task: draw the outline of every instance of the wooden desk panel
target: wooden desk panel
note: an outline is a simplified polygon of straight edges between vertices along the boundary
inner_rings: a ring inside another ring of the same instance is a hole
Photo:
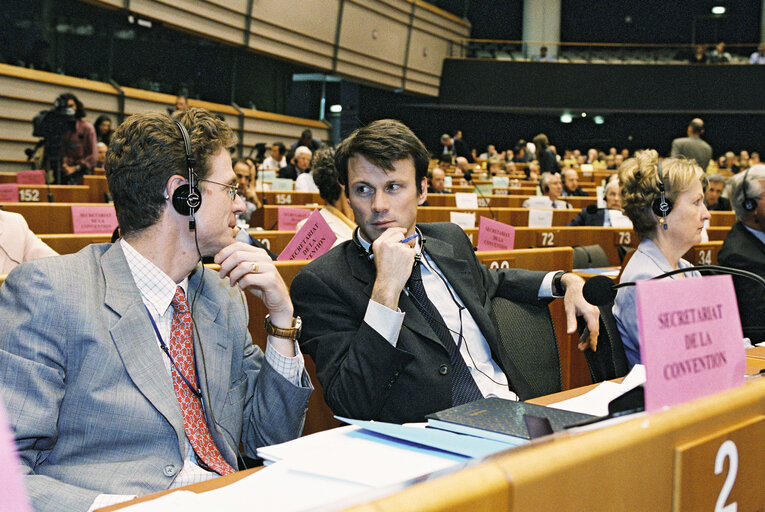
[[[263,198],[266,205],[273,205],[277,206],[282,205],[306,205],[311,203],[315,203],[324,206],[325,202],[320,196],[318,192],[275,191],[266,191],[262,192],[258,191],[258,195]]]
[[[62,233],[73,233],[73,228],[71,212],[71,206],[76,203],[4,203],[1,205],[4,210],[21,214],[25,219],[30,229],[37,234]]]
[[[60,254],[69,254],[77,252],[88,245],[94,243],[101,243],[110,242],[112,235],[98,235],[52,234],[43,234],[38,237],[54,250]]]
[[[90,191],[87,186],[77,185],[18,185],[19,193],[19,201],[27,203],[49,203],[48,192],[52,194],[54,202],[90,202]]]

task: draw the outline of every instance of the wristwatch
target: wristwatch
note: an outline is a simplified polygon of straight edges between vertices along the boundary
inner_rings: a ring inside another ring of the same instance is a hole
[[[275,326],[271,323],[271,318],[269,313],[265,318],[264,325],[265,330],[268,335],[292,340],[293,341],[297,339],[300,335],[302,327],[302,321],[299,316],[293,317],[291,328],[283,328]]]
[[[569,273],[566,271],[559,271],[553,276],[552,287],[552,291],[553,295],[557,297],[561,297],[565,295],[565,287],[562,282],[562,278],[564,274]]]

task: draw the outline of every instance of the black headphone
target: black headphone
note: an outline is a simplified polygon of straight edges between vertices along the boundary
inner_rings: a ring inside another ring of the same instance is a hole
[[[660,196],[659,200],[654,200],[652,204],[652,211],[660,218],[660,222],[663,223],[663,229],[667,230],[668,226],[666,220],[667,215],[671,212],[673,205],[671,200],[666,197],[665,185],[664,183],[661,162],[657,161],[657,174],[658,180],[657,185],[659,190]]]
[[[759,201],[747,196],[747,181],[748,173],[750,168],[748,168],[745,173],[742,182],[742,189],[743,197],[742,206],[744,210],[749,212],[754,211],[757,207]]]
[[[202,199],[201,194],[195,183],[195,175],[194,173],[195,161],[192,150],[190,138],[188,132],[182,123],[174,119],[174,121],[180,131],[184,141],[185,155],[188,174],[188,183],[181,185],[175,189],[172,198],[172,203],[174,208],[180,215],[191,216],[189,223],[189,229],[194,231],[195,227],[194,213],[200,208]]]

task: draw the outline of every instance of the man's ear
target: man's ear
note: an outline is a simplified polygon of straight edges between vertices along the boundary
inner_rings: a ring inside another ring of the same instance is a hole
[[[427,177],[423,177],[420,184],[420,193],[418,199],[418,205],[421,205],[426,201],[427,197]]]
[[[166,184],[165,191],[165,199],[167,200],[172,198],[175,191],[178,187],[182,185],[187,184],[187,179],[182,176],[177,174],[171,176],[168,180]]]

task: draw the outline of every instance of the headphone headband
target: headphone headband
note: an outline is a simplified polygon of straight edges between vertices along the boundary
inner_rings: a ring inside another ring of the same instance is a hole
[[[189,133],[183,124],[176,119],[172,119],[181,133],[184,143],[185,157],[188,174],[188,183],[177,187],[173,194],[172,203],[178,213],[190,216],[189,225],[190,230],[195,230],[195,220],[194,216],[195,212],[201,205],[201,195],[195,181],[196,177],[194,171],[195,163]]]

